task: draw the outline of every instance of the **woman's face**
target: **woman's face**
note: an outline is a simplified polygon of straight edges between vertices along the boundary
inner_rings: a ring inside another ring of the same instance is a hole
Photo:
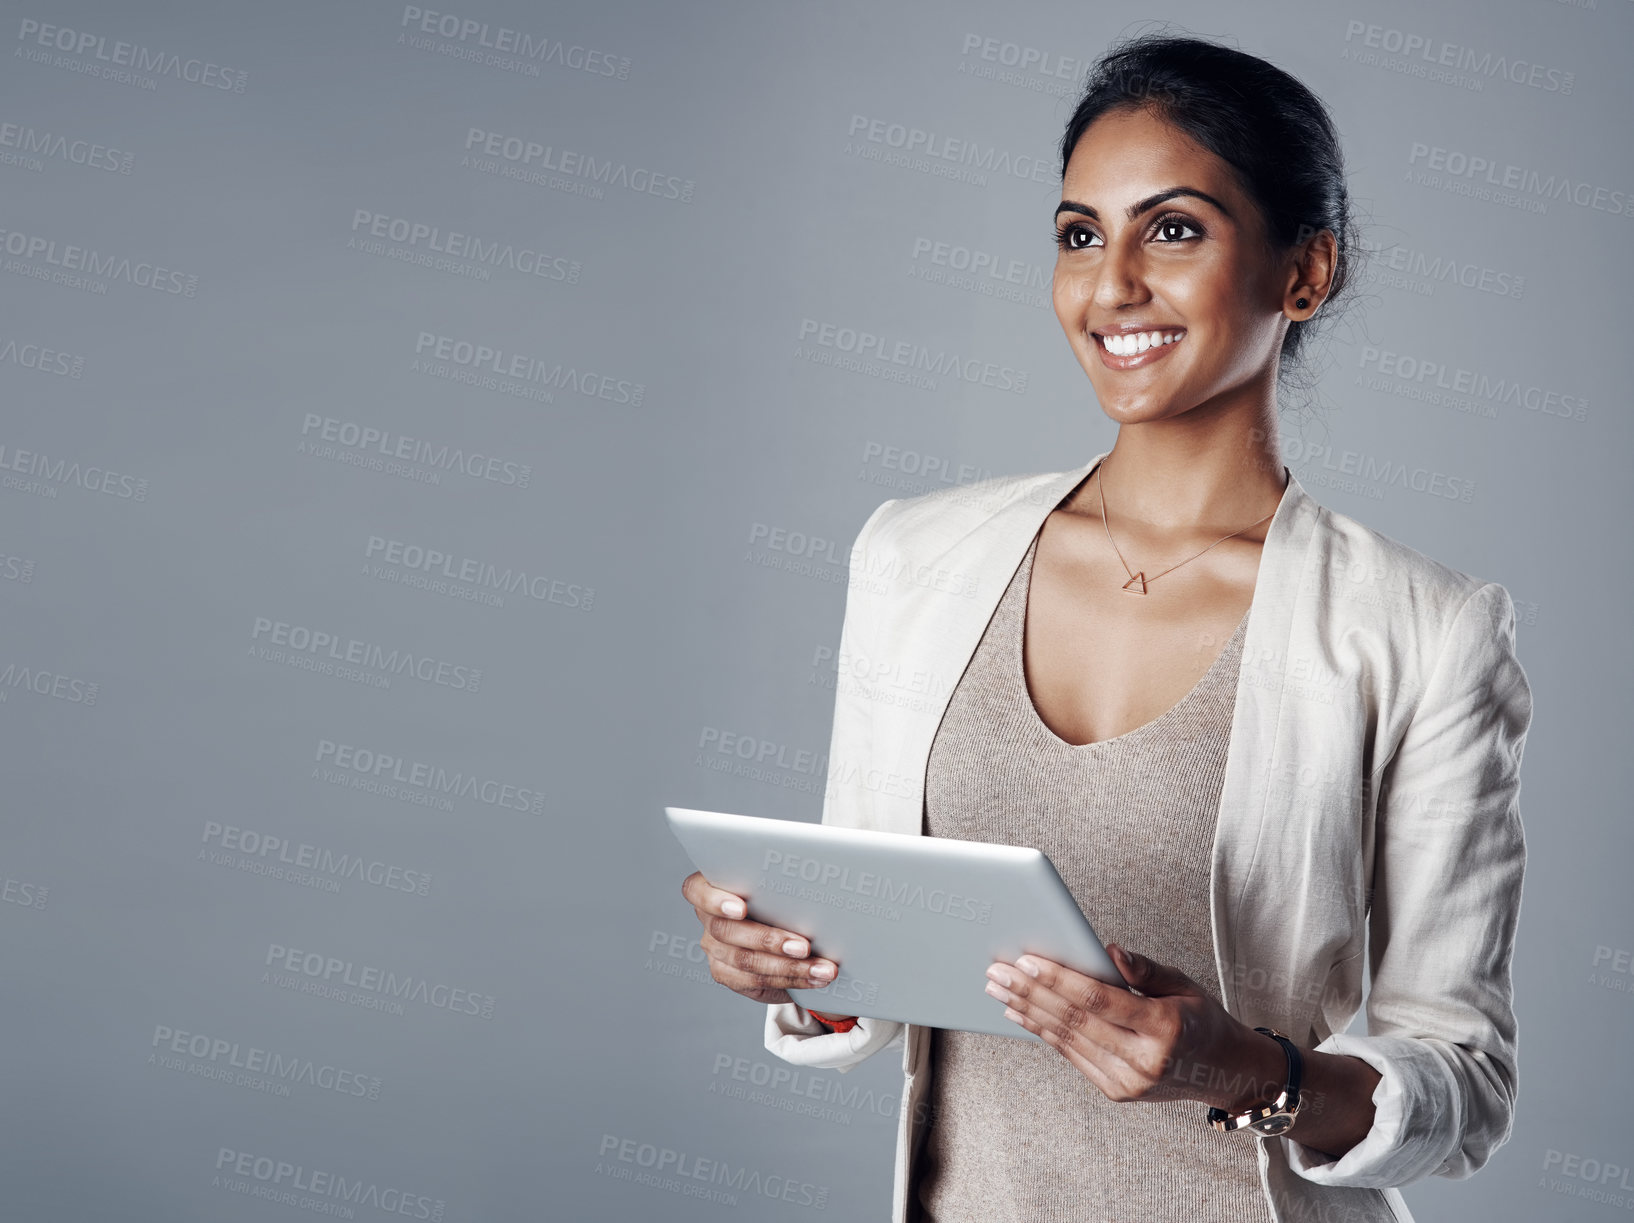
[[[1250,199],[1236,185],[1227,165],[1176,129],[1143,112],[1106,114],[1086,129],[1068,160],[1056,222],[1060,242],[1053,282],[1056,315],[1106,414],[1121,424],[1171,419],[1204,406],[1211,412],[1245,404],[1254,412],[1274,411],[1275,364],[1288,320],[1281,312],[1292,269],[1275,266],[1265,253],[1263,220]],[[1109,353],[1100,337],[1136,328],[1181,338],[1129,357]]]

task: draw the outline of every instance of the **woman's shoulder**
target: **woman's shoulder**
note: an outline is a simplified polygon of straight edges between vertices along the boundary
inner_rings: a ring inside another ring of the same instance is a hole
[[[1501,614],[1511,611],[1510,595],[1500,583],[1453,566],[1381,530],[1330,507],[1313,502],[1316,511],[1313,538],[1313,559],[1321,590],[1328,599],[1356,607],[1376,606],[1397,620],[1404,619],[1444,626],[1478,595]]]
[[[1322,596],[1319,613],[1296,618],[1297,650],[1339,660],[1338,673],[1364,686],[1374,701],[1384,749],[1377,759],[1390,761],[1408,725],[1416,719],[1431,728],[1463,724],[1471,734],[1492,732],[1506,744],[1506,753],[1517,765],[1532,713],[1531,685],[1517,650],[1517,619],[1513,599],[1504,584],[1458,569],[1349,516],[1321,506],[1317,514],[1315,579]]]

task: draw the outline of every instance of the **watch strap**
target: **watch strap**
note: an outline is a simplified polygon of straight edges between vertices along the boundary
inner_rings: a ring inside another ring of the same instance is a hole
[[[1287,1059],[1287,1072],[1285,1085],[1286,1107],[1291,1110],[1298,1106],[1303,1069],[1303,1060],[1300,1050],[1284,1034],[1267,1027],[1256,1027],[1255,1030],[1271,1037],[1282,1045]]]

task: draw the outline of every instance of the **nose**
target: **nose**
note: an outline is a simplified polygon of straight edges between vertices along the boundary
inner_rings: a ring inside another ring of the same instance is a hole
[[[1133,250],[1124,242],[1112,242],[1105,245],[1086,286],[1090,302],[1101,310],[1110,312],[1127,305],[1140,305],[1150,296],[1144,286],[1142,255],[1137,246]]]

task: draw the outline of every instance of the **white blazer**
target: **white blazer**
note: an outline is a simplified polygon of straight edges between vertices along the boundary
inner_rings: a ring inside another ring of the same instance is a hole
[[[1305,1048],[1361,1058],[1379,1071],[1373,1128],[1338,1161],[1286,1137],[1237,1136],[1256,1145],[1262,1183],[1276,1219],[1412,1220],[1398,1187],[1431,1175],[1467,1178],[1509,1137],[1517,1088],[1517,1032],[1510,973],[1525,861],[1518,774],[1532,707],[1530,686],[1514,652],[1514,607],[1505,587],[1452,569],[1313,500],[1291,474],[1264,543],[1246,630],[1212,857],[1210,903],[1215,961],[1227,1011],[1246,1024],[1278,1027]],[[851,552],[823,823],[921,835],[929,749],[950,697],[1007,585],[1047,515],[1107,452],[1073,471],[991,479],[882,503],[864,523]],[[909,1199],[910,1167],[922,1148],[930,1073],[929,1028],[863,1017],[849,1033],[831,1032],[795,1003],[767,1006],[765,1047],[792,1064],[846,1071],[884,1048],[901,1046],[903,1074],[891,1221],[909,1223],[919,1212]],[[1362,998],[1367,950],[1366,1036],[1346,1034]]]

